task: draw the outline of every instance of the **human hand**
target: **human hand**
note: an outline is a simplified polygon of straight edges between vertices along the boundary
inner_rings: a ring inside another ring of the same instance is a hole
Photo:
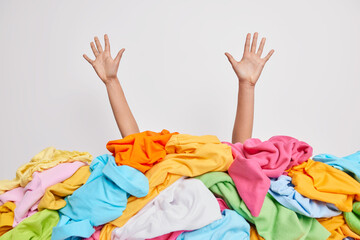
[[[263,59],[261,56],[265,44],[266,38],[262,38],[258,51],[256,53],[256,49],[258,34],[259,33],[255,32],[253,37],[253,41],[250,49],[250,44],[251,34],[249,33],[247,34],[246,39],[243,56],[239,62],[234,59],[232,55],[225,51],[225,53],[235,72],[239,80],[239,84],[250,84],[250,86],[255,86],[256,83],[260,76],[262,71],[265,64],[274,52],[273,48]]]
[[[105,44],[105,50],[103,51],[102,47],[99,40],[95,35],[94,39],[96,44],[96,48],[93,42],[89,43],[96,58],[95,60],[91,60],[86,54],[83,54],[83,57],[91,64],[102,81],[106,84],[112,81],[117,79],[117,73],[121,57],[125,49],[123,48],[119,51],[115,59],[112,59],[110,51],[109,39],[106,33],[104,36]]]

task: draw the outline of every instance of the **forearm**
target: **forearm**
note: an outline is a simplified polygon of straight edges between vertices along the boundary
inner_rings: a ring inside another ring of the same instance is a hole
[[[135,119],[131,111],[126,99],[122,88],[118,79],[117,78],[112,81],[106,84],[106,87],[109,99],[115,119],[118,127],[123,138],[131,134],[140,132]]]
[[[240,142],[243,143],[252,136],[253,123],[254,113],[254,90],[255,86],[248,84],[243,84],[239,83],[238,94],[238,98],[237,109],[232,136],[232,143]]]

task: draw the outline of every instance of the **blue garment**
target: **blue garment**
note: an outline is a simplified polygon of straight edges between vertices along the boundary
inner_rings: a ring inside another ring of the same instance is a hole
[[[342,212],[337,209],[333,204],[307,198],[302,195],[295,190],[294,186],[291,182],[291,177],[282,175],[278,178],[271,179],[271,183],[270,188],[268,192],[281,204],[285,207],[298,213],[312,218],[316,218],[331,217],[336,216],[341,214]]]
[[[109,222],[121,216],[127,204],[127,199],[131,194],[139,198],[146,196],[149,190],[149,182],[145,175],[137,169],[125,165],[119,166],[116,165],[114,157],[108,154],[104,154],[94,159],[90,166],[91,174],[86,183],[75,191],[69,196],[65,198],[66,206],[59,210],[60,220],[56,227],[53,227],[52,240],[69,239],[77,239],[90,237],[94,232],[94,226],[98,226]]]
[[[178,236],[176,240],[205,240],[203,239],[212,240],[220,240],[218,239],[227,240],[248,240],[250,237],[250,225],[243,217],[233,210],[226,209],[222,212],[223,218],[215,221],[199,229],[192,231],[182,233]]]
[[[313,157],[313,160],[316,161],[322,162],[340,170],[345,172],[351,176],[359,182],[360,182],[360,151],[358,151],[350,155],[343,157],[339,157],[329,154],[319,154]]]

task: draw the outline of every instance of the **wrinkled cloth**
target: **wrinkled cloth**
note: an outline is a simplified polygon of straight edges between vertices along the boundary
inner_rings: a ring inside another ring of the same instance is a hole
[[[224,199],[228,206],[245,218],[249,222],[254,224],[260,236],[267,240],[288,239],[286,240],[298,239],[317,240],[326,239],[330,234],[316,219],[310,218],[296,213],[284,207],[280,204],[268,193],[265,197],[264,204],[258,217],[254,217],[250,212],[243,200],[240,197],[233,181],[229,175],[223,172],[212,172],[196,177],[196,178],[200,180],[216,195]]]
[[[353,205],[353,211],[351,212],[344,212],[344,216],[347,224],[353,232],[360,235],[360,202],[355,202]]]
[[[328,154],[319,154],[313,157],[312,160],[322,162],[338,169],[345,172],[354,178],[359,182],[360,182],[360,151],[358,151],[354,153],[343,157],[338,157],[334,155]]]
[[[265,239],[261,237],[258,233],[255,226],[252,224],[250,224],[250,240],[263,240]]]
[[[360,183],[347,174],[339,170],[321,162],[317,162],[310,159],[298,166],[293,166],[287,174],[292,178],[292,182],[295,186],[294,189],[304,196],[313,199],[334,204],[339,210],[346,212],[351,212],[352,208],[353,200],[360,201]]]
[[[178,134],[178,132],[170,133],[168,130],[164,129],[159,133],[151,131],[146,131],[129,135],[122,139],[109,141],[105,147],[115,156],[115,161],[117,165],[127,165],[137,169],[144,173],[150,169],[153,165],[163,160],[166,154],[165,147],[166,144],[173,134]]]
[[[212,240],[226,239],[233,240],[248,240],[250,237],[250,226],[244,218],[236,212],[232,210],[226,209],[222,212],[223,217],[221,219],[217,220],[206,226],[196,230],[188,232],[184,232],[177,237],[177,240],[185,240],[189,239],[194,240],[205,240],[203,239]]]
[[[117,166],[115,162],[114,157],[108,154],[104,154],[94,159],[90,166],[92,172],[86,183],[78,189],[71,195],[65,198],[66,206],[59,210],[60,218],[58,225],[53,228],[52,240],[65,239],[73,236],[87,238],[91,236],[94,232],[94,226],[102,225],[115,219],[121,215],[127,204],[127,198],[131,195],[138,197],[143,197],[147,195],[149,188],[148,179],[138,170],[125,165]]]
[[[57,211],[49,210],[45,209],[45,210],[39,212],[27,218],[21,222],[14,228],[6,233],[2,237],[1,235],[1,240],[36,239],[47,240],[51,239],[52,230],[54,226],[58,223],[59,219],[59,215],[58,215]]]
[[[340,240],[345,238],[346,237],[352,237],[360,240],[360,236],[353,232],[351,230],[346,224],[343,215],[333,217],[329,218],[321,218],[317,219],[330,233],[331,231],[331,236],[327,239],[330,240]]]
[[[221,143],[219,139],[213,135],[194,136],[187,134],[176,134],[171,137],[165,147],[167,154],[163,161],[153,166],[145,175],[149,179],[150,189],[148,195],[143,198],[130,197],[126,208],[121,216],[104,227],[101,232],[101,239],[110,239],[112,230],[116,227],[121,227],[134,215],[152,199],[182,176],[194,177],[210,171],[226,171],[233,161],[233,159],[230,146]]]
[[[270,188],[268,192],[281,204],[285,207],[296,212],[309,217],[314,218],[324,218],[336,216],[341,214],[342,212],[337,209],[333,204],[319,201],[310,199],[303,196],[294,189],[294,186],[291,182],[291,177],[283,175],[278,178],[271,179],[271,184]]]
[[[233,151],[234,161],[228,171],[236,186],[238,192],[253,216],[258,216],[265,198],[270,186],[270,178],[276,178],[283,174],[285,170],[290,168],[303,162],[310,158],[312,154],[312,147],[306,143],[289,136],[273,136],[268,140],[263,142],[256,138],[247,139],[243,144],[239,142],[234,144],[227,142],[222,142],[231,146]]]
[[[13,228],[14,215],[14,211],[16,206],[13,202],[6,202],[6,203],[0,206],[0,236],[7,232]]]
[[[44,170],[49,169],[61,163],[80,161],[86,163],[90,163],[92,159],[92,155],[87,152],[71,151],[58,150],[53,147],[47,147],[32,158],[30,162],[25,164],[16,170],[16,178],[12,180],[0,180],[0,195],[6,191],[11,190],[18,187],[25,187],[32,179],[33,173],[37,171],[40,172]]]
[[[100,240],[100,236],[101,230],[103,226],[104,225],[100,225],[100,226],[95,227],[95,232],[88,238],[82,240]]]
[[[182,230],[193,230],[201,228],[222,217],[218,202],[215,197],[201,181],[197,179],[187,179],[181,178],[164,190],[145,206],[122,227],[114,230],[111,236],[111,240],[137,240],[156,237],[172,232]]]
[[[90,167],[87,165],[79,168],[71,177],[60,183],[54,185],[47,188],[44,194],[39,203],[38,208],[39,211],[45,209],[57,210],[64,207],[66,205],[66,201],[63,198],[71,194],[85,183],[89,177],[91,173],[90,171]]]

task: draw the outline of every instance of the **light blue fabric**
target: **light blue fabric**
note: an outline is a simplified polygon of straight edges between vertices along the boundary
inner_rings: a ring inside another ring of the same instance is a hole
[[[302,195],[295,190],[294,186],[291,182],[291,177],[282,175],[278,178],[271,179],[271,183],[270,188],[268,192],[281,204],[285,207],[298,213],[312,218],[316,218],[331,217],[336,216],[342,213],[333,204],[307,198]]]
[[[205,240],[203,239],[212,240],[220,240],[218,239],[227,240],[248,240],[250,237],[250,226],[247,222],[243,217],[233,210],[226,209],[222,212],[223,218],[215,221],[210,224],[206,225],[206,226],[196,230],[188,232],[184,232],[179,235],[176,240]]]
[[[358,151],[350,155],[343,157],[339,157],[329,154],[319,154],[313,157],[313,160],[316,161],[322,162],[347,173],[359,182],[360,182],[360,151]]]
[[[69,239],[77,239],[90,237],[94,231],[93,226],[98,226],[109,222],[121,216],[127,204],[127,200],[130,195],[140,198],[146,196],[149,190],[149,182],[145,175],[137,169],[125,165],[119,166],[116,165],[114,157],[108,154],[104,154],[94,159],[90,166],[91,174],[86,183],[78,189],[71,195],[65,198],[66,206],[59,210],[60,220],[57,226],[53,228],[52,240]]]

